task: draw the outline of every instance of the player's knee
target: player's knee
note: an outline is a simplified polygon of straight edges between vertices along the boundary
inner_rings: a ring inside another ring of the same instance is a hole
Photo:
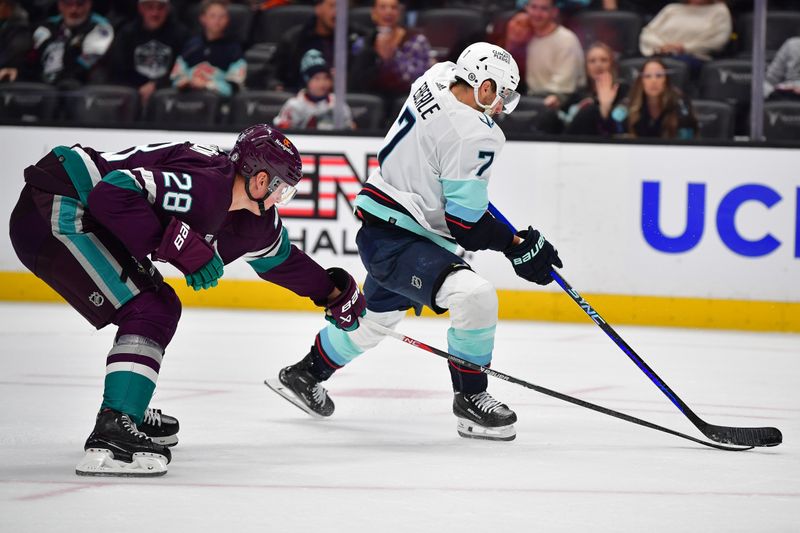
[[[437,298],[437,304],[449,309],[453,323],[464,329],[474,329],[488,327],[497,323],[498,301],[496,291],[492,284],[470,270],[461,270],[453,273],[444,282]]]
[[[119,325],[118,336],[129,334],[141,335],[151,339],[164,347],[169,344],[177,328],[182,308],[181,303],[174,291],[168,284],[164,283],[155,291],[148,291],[141,293],[122,307],[115,317],[114,322]]]

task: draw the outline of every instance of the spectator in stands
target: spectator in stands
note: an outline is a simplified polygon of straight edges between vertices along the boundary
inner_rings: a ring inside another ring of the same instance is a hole
[[[138,17],[124,26],[118,33],[111,53],[114,82],[138,88],[143,106],[156,89],[170,86],[170,74],[176,58],[188,40],[188,30],[172,17],[170,0],[138,0]]]
[[[325,59],[320,51],[312,49],[306,52],[301,60],[300,73],[307,87],[300,90],[298,94],[287,101],[274,121],[275,126],[281,129],[310,129],[329,130],[334,129],[334,107],[333,82],[330,69]],[[345,103],[345,127],[349,129],[355,129],[350,108]]]
[[[581,45],[576,35],[571,31],[558,23],[559,11],[552,0],[529,0],[526,9],[530,20],[533,36],[528,46],[526,74],[528,93],[545,97],[545,104],[552,109],[558,109],[579,86],[585,85],[584,57]]]
[[[660,59],[654,58],[646,61],[638,78],[634,83],[629,95],[628,116],[628,132],[635,137],[653,137],[669,139],[692,139],[697,129],[697,122],[692,111],[690,103],[671,83],[667,75],[667,69]]]
[[[171,75],[173,85],[180,89],[210,90],[228,98],[243,86],[246,75],[246,64],[240,44],[234,40],[226,38],[225,34],[229,21],[228,0],[202,0],[199,18],[202,30],[202,34],[189,40],[175,63]]]
[[[513,13],[499,31],[490,35],[489,41],[499,46],[511,53],[520,69],[520,82],[516,90],[521,94],[527,92],[526,70],[527,60],[527,48],[532,36],[532,30],[529,17],[525,9]],[[461,47],[458,53],[463,50]]]
[[[618,80],[618,67],[614,52],[607,44],[599,42],[591,45],[586,52],[586,61],[587,86],[573,95],[567,103],[566,126],[565,133],[573,135],[598,135],[607,137],[625,132],[626,126],[625,119],[627,115],[623,101],[629,89]]]
[[[311,49],[319,50],[329,65],[334,65],[334,45],[333,40],[336,16],[336,0],[314,0],[314,15],[304,24],[291,29],[284,33],[272,60],[277,79],[275,88],[280,90],[297,91],[302,87],[302,81],[298,73],[298,67],[304,54]],[[364,29],[351,27],[348,43],[349,50],[361,34],[365,33]]]
[[[724,1],[712,0],[685,0],[680,3],[673,3],[666,6],[643,28],[640,37],[640,50],[643,56],[670,55],[689,64],[693,79],[696,78],[703,63],[711,58],[712,53],[721,51],[729,41],[732,30],[732,17]]]
[[[18,4],[17,0],[0,0],[0,81],[16,81],[18,70],[24,59],[25,54],[31,47],[31,34],[28,23],[28,13]]]
[[[371,17],[375,25],[373,29],[355,41],[352,51],[353,56],[350,74],[349,86],[353,91],[374,92],[390,100],[400,96],[406,96],[413,81],[423,74],[432,64],[430,43],[422,33],[400,26],[400,6],[398,0],[374,0]]]
[[[771,100],[791,100],[800,101],[800,37],[793,37],[785,41],[770,64],[766,74],[764,92],[766,97]]]
[[[59,15],[49,18],[38,26],[33,33],[33,48],[27,56],[23,69],[23,78],[48,83],[63,89],[73,89],[87,83],[100,66],[100,62],[110,48],[114,38],[114,29],[105,18],[93,12],[91,0],[58,0],[57,4]]]

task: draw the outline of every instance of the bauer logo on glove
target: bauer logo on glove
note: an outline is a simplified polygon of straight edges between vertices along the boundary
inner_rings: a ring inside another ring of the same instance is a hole
[[[178,232],[173,242],[176,248],[176,249],[180,251],[185,241],[189,234],[190,229],[188,225],[184,222],[182,222]]]
[[[553,268],[563,266],[556,249],[536,230],[529,226],[526,230],[521,231],[516,234],[522,241],[505,251],[506,257],[510,260],[517,275],[526,280],[542,285],[546,285],[553,281],[551,273]]]
[[[535,257],[537,253],[541,250],[545,242],[544,238],[540,233],[538,241],[534,249],[530,250],[520,257],[515,257],[513,260],[513,265],[518,265],[529,261]]]
[[[340,329],[348,331],[353,331],[359,327],[358,318],[366,315],[366,302],[355,281],[350,274],[340,268],[328,268],[327,272],[335,287],[341,291],[333,300],[327,302],[325,311],[326,319]]]

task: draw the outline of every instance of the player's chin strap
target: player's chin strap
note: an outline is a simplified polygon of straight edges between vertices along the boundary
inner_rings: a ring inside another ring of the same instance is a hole
[[[249,176],[244,176],[245,180],[245,190],[247,195],[249,199],[257,203],[260,211],[260,216],[264,216],[266,213],[265,200],[270,196],[271,192],[268,188],[265,194],[262,198],[258,199],[253,196],[250,190],[251,176],[247,175]]]
[[[492,111],[497,104],[500,99],[499,95],[495,97],[494,101],[489,106],[485,105],[480,101],[479,94],[479,87],[473,87],[474,95],[475,102],[482,108],[484,114],[491,118],[492,116]]]

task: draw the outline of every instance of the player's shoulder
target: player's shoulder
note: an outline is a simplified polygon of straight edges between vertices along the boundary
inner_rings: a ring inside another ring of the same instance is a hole
[[[454,133],[463,143],[472,143],[502,145],[505,141],[505,135],[501,128],[494,119],[481,112],[466,105],[458,101],[454,98],[455,103],[449,111],[450,120],[453,126]]]

